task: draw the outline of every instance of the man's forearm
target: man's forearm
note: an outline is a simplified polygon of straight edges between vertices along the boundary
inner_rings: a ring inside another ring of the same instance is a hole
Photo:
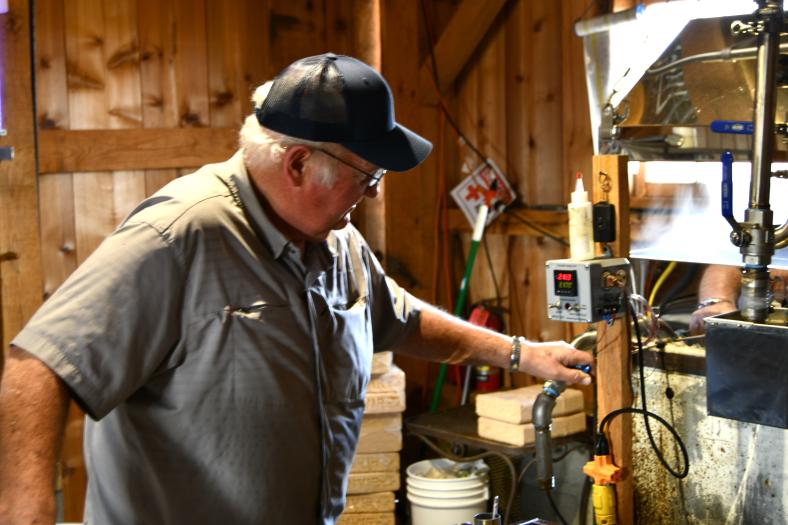
[[[0,524],[52,524],[55,519],[54,491],[55,487],[55,467],[60,451],[69,398],[68,391],[58,377],[49,370],[41,361],[18,349],[12,348],[5,366],[5,373],[0,384]]]
[[[512,337],[480,327],[459,319],[430,305],[423,304],[421,314],[419,329],[413,332],[405,343],[395,350],[398,353],[433,361],[469,364],[487,364],[498,367],[509,369],[512,349]],[[567,367],[580,364],[590,364],[592,360],[587,353],[578,351],[562,341],[538,343],[528,341],[522,346],[519,364],[519,370],[544,378],[557,379],[571,383],[590,383],[590,377],[579,371]]]
[[[422,303],[419,328],[397,352],[428,360],[456,364],[488,364],[500,367],[508,367],[508,349],[511,343],[511,337],[471,324],[426,303]]]
[[[711,298],[715,298],[727,301],[735,308],[741,286],[741,273],[738,267],[722,265],[710,265],[704,272],[698,290],[698,295],[699,301]]]

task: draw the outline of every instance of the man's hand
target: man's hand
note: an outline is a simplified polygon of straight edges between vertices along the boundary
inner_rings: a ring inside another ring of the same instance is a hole
[[[592,380],[591,376],[577,369],[571,367],[583,365],[593,365],[593,358],[588,352],[580,351],[563,341],[551,341],[549,342],[526,342],[521,355],[520,370],[542,378],[559,380],[569,384],[578,384],[589,385]]]

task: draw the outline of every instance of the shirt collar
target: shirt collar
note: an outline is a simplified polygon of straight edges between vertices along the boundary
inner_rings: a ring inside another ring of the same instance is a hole
[[[298,249],[274,226],[265,212],[260,202],[260,198],[255,191],[244,163],[243,150],[238,150],[228,162],[230,166],[228,182],[245,210],[251,222],[271,251],[274,258],[278,259],[285,255],[289,255],[300,261]],[[311,251],[315,251],[319,254],[316,260],[321,262],[320,266],[327,268],[333,261],[336,255],[334,234],[331,232],[328,240],[320,243],[307,243],[307,255]]]

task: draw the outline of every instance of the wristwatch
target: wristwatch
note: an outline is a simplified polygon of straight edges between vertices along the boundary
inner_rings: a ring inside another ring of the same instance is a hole
[[[525,339],[521,336],[513,336],[511,350],[509,372],[515,372],[519,370],[520,358],[522,345],[525,343]]]
[[[731,300],[723,298],[713,297],[709,297],[700,301],[696,306],[696,310],[699,310],[715,304],[722,303],[726,303],[735,304]]]

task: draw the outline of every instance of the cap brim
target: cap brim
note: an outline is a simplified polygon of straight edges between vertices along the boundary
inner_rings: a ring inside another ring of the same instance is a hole
[[[400,172],[409,170],[417,166],[426,159],[432,149],[432,143],[400,124],[395,124],[394,128],[382,138],[374,141],[352,142],[343,142],[342,145],[363,159],[379,167],[389,171]]]

